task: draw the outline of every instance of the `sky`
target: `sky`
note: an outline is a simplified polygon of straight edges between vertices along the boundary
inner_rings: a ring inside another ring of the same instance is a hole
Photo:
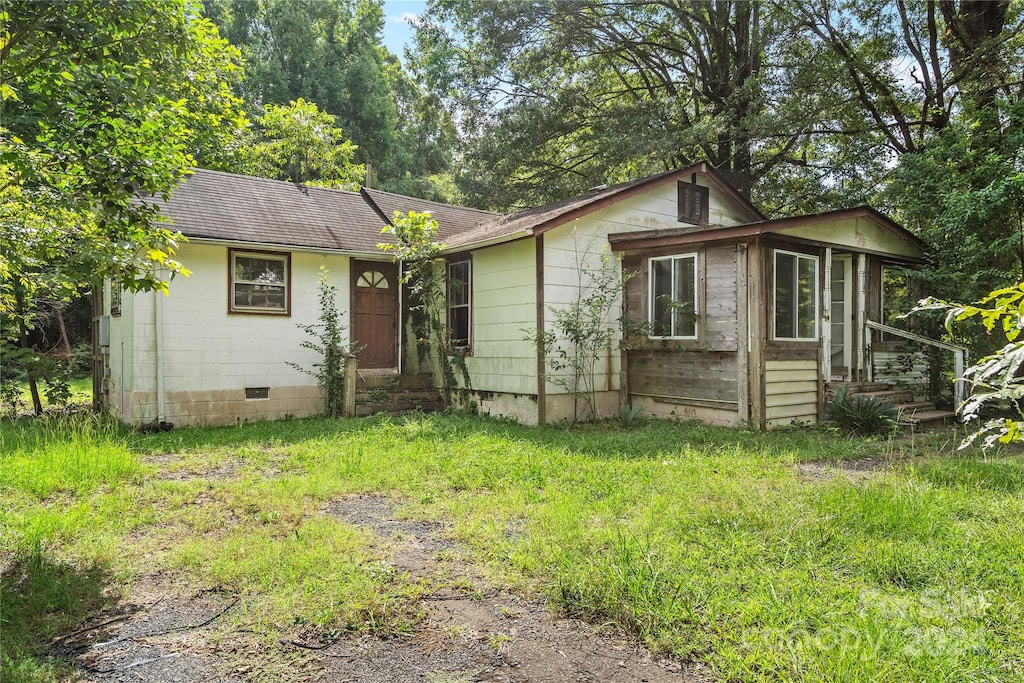
[[[407,42],[411,43],[413,32],[411,27],[407,22],[408,18],[422,13],[426,8],[427,0],[386,0],[383,6],[385,15],[384,36],[383,42],[389,51],[404,60],[404,47]]]

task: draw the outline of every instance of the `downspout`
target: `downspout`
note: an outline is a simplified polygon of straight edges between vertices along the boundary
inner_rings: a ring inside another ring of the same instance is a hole
[[[155,288],[154,292],[155,354],[156,388],[157,408],[157,425],[163,426],[166,422],[164,387],[164,366],[162,353],[164,348],[163,329],[163,294]]]
[[[399,375],[403,375],[404,357],[404,327],[405,323],[404,312],[404,288],[402,284],[402,278],[404,266],[404,262],[399,260],[398,265],[397,283],[396,281],[398,292],[398,313],[397,318],[398,322],[397,339],[397,366]]]

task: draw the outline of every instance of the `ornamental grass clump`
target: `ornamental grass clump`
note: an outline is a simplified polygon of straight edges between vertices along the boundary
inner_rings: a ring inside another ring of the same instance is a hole
[[[891,429],[897,424],[897,412],[895,407],[875,397],[856,394],[850,395],[849,388],[844,386],[838,390],[826,412],[826,416],[838,425],[842,432],[849,435],[868,435],[881,433]]]

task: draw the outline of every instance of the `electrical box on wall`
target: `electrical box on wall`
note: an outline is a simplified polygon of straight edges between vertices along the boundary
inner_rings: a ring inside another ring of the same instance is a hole
[[[110,347],[110,315],[101,315],[98,320],[98,345],[101,347]]]

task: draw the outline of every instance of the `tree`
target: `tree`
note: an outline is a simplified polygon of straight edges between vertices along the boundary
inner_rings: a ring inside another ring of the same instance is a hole
[[[451,358],[455,352],[450,343],[446,319],[447,302],[446,271],[441,257],[445,244],[437,239],[439,224],[429,214],[410,211],[407,216],[395,211],[391,225],[384,227],[383,234],[393,235],[397,241],[377,244],[379,249],[393,252],[393,260],[403,268],[400,283],[408,288],[411,321],[417,347],[423,356],[436,358],[441,377],[442,396],[446,406],[451,405],[453,390],[457,383]]]
[[[244,145],[240,153],[243,172],[262,177],[318,186],[357,190],[365,174],[365,166],[353,163],[356,146],[344,138],[343,131],[335,125],[335,117],[318,109],[316,104],[300,99],[285,106],[265,105],[263,115],[258,118],[249,143]]]
[[[331,114],[356,146],[355,162],[371,166],[375,186],[422,195],[443,190],[443,178],[430,179],[447,171],[455,138],[454,126],[435,98],[427,98],[405,72],[400,62],[381,45],[384,18],[381,0],[320,0],[316,2],[295,2],[291,0],[205,0],[210,15],[230,41],[241,49],[246,61],[246,77],[237,90],[255,117],[268,105],[283,105],[300,99],[317,104],[321,111]]]
[[[0,10],[4,25],[0,47],[0,257],[0,305],[4,331],[23,346],[32,325],[35,299],[66,300],[86,284],[108,276],[130,290],[165,289],[167,279],[186,270],[171,258],[180,235],[159,224],[157,209],[146,198],[167,195],[195,161],[194,153],[207,156],[215,166],[219,151],[245,122],[227,81],[238,75],[238,55],[189,0],[140,0],[115,5],[95,0],[72,3],[7,2]],[[31,374],[36,411],[40,408]]]
[[[922,301],[914,312],[938,310],[946,312],[945,325],[951,332],[955,324],[974,318],[980,319],[987,333],[998,330],[1007,343],[994,353],[987,355],[965,371],[963,380],[969,384],[968,399],[957,408],[966,423],[978,422],[978,428],[964,440],[962,449],[982,437],[985,450],[997,444],[1024,441],[1024,374],[1020,371],[1024,363],[1024,343],[1020,337],[1024,324],[1024,283],[993,291],[976,303],[967,305],[931,298]]]

